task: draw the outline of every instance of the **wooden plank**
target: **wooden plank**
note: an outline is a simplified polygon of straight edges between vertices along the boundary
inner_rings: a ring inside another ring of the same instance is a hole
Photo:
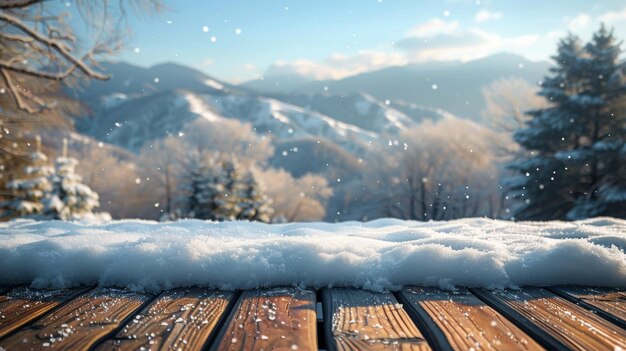
[[[391,293],[376,293],[351,289],[328,289],[323,292],[326,340],[328,350],[432,350],[423,335],[412,321],[407,313]]]
[[[592,312],[574,304],[544,289],[538,288],[525,288],[518,291],[507,290],[490,292],[483,290],[477,290],[476,293],[500,312],[510,318],[521,328],[543,342],[551,343],[549,349],[591,350],[613,350],[626,349],[626,331],[598,316]],[[535,336],[532,330],[525,330],[526,324],[531,324],[549,336],[552,340],[545,340],[541,335]],[[558,342],[561,346],[553,342]]]
[[[622,290],[609,288],[577,287],[559,287],[550,289],[559,295],[588,309],[592,310],[602,317],[626,329],[626,292]]]
[[[56,310],[46,315],[34,323],[22,329],[0,341],[0,346],[7,350],[21,350],[28,349],[35,350],[51,348],[69,350],[86,350],[98,340],[114,330],[144,304],[152,298],[148,295],[135,293],[120,290],[101,288],[79,296],[73,299]]]
[[[256,290],[243,292],[228,321],[212,350],[317,350],[315,302],[315,292],[294,288],[277,288],[269,290]]]
[[[467,350],[471,349],[508,350],[544,350],[541,346],[529,336],[499,313],[472,294],[466,289],[460,289],[454,292],[446,291],[435,288],[412,288],[404,288],[399,295],[406,309],[411,315],[421,319],[427,325],[436,325],[428,329],[433,330],[432,344],[437,344],[439,350]]]
[[[100,350],[112,350],[168,349],[202,350],[210,336],[217,332],[216,327],[226,311],[235,294],[228,292],[220,292],[197,289],[176,289],[162,294],[124,326],[122,330],[112,339],[107,340],[95,349]]]
[[[67,289],[57,290],[36,290],[26,287],[20,287],[12,290],[5,294],[0,295],[0,338],[4,337],[13,331],[38,318],[59,305],[86,290],[85,288],[68,290]]]

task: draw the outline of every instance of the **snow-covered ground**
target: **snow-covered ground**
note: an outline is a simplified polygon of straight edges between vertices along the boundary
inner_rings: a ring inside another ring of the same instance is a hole
[[[54,288],[96,283],[105,286],[118,286],[153,292],[180,286],[198,285],[226,289],[242,289],[260,287],[294,285],[305,287],[349,286],[375,290],[396,289],[404,285],[430,285],[443,287],[466,286],[495,288],[534,285],[575,284],[626,288],[626,221],[609,218],[598,218],[576,222],[536,222],[516,223],[483,219],[468,219],[445,222],[417,222],[385,219],[364,223],[309,223],[276,225],[242,222],[216,223],[193,220],[165,223],[134,220],[127,220],[98,224],[87,224],[60,222],[39,222],[23,220],[0,224],[0,283],[28,283],[35,287]]]

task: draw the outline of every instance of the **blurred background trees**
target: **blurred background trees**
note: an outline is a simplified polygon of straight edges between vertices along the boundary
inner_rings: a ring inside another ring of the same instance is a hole
[[[132,109],[106,110],[133,97],[118,93],[96,97],[111,99],[93,128],[104,129],[93,135],[74,128],[75,118],[91,113],[85,102],[70,98],[90,80],[108,80],[105,62],[119,52],[127,38],[126,18],[131,13],[155,12],[162,7],[160,1],[70,1],[72,12],[62,3],[31,0],[13,0],[0,3],[0,199],[3,205],[2,219],[29,216],[71,220],[96,211],[109,212],[113,218],[248,220],[268,222],[360,220],[388,217],[425,221],[481,216],[508,219],[575,219],[601,215],[626,217],[626,70],[617,38],[602,26],[587,45],[571,34],[560,42],[549,74],[536,86],[518,77],[501,77],[480,89],[485,103],[481,119],[472,120],[438,112],[432,120],[416,115],[410,102],[380,102],[369,96],[281,96],[288,101],[310,100],[302,108],[269,98],[265,106],[247,92],[210,80],[195,81],[191,69],[171,87],[164,88],[157,77],[148,77],[158,96],[140,101],[156,104],[146,114],[169,126],[161,130],[142,120],[136,129],[123,127],[132,117]],[[320,118],[317,109],[334,113],[331,123],[315,125],[317,134],[294,135],[313,118]],[[210,89],[214,101],[183,101],[188,89]],[[253,124],[266,116],[285,121],[286,140],[279,140],[273,123]],[[193,104],[194,116],[180,115],[184,103]],[[119,143],[103,142],[109,132],[119,138]],[[134,138],[133,134],[146,130],[151,139]],[[343,141],[331,140],[332,133],[343,134]],[[388,118],[397,124],[377,126]],[[167,64],[159,68],[164,72],[176,65]],[[289,119],[296,114],[307,116],[302,119]],[[420,122],[403,121],[411,116]]]

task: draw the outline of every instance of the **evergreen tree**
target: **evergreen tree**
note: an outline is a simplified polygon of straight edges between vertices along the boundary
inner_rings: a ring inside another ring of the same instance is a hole
[[[201,163],[197,163],[189,167],[186,179],[181,185],[183,192],[187,194],[184,201],[185,205],[181,212],[178,216],[194,218],[217,220],[216,212],[220,205],[218,199],[224,188],[223,181],[220,169],[212,167],[207,167]]]
[[[620,162],[618,152],[624,142],[624,116],[618,116],[610,110],[616,99],[624,95],[624,82],[622,78],[623,63],[618,62],[619,46],[612,34],[602,26],[590,43],[583,48],[578,38],[570,35],[559,43],[557,55],[552,57],[557,65],[550,70],[552,75],[544,79],[539,94],[551,102],[551,107],[528,112],[532,117],[526,127],[515,133],[514,139],[527,150],[526,158],[513,162],[510,166],[521,174],[510,180],[509,186],[516,198],[522,200],[514,216],[518,219],[574,219],[606,214],[608,209],[604,184]]]
[[[579,152],[582,157],[573,158],[581,170],[581,181],[585,186],[585,192],[577,198],[573,208],[567,215],[568,219],[578,219],[601,215],[610,215],[626,217],[626,177],[618,178],[620,169],[626,160],[620,150],[626,151],[626,115],[618,106],[626,95],[626,81],[623,76],[626,71],[626,63],[618,61],[621,53],[620,45],[615,38],[612,31],[607,31],[603,24],[599,31],[594,34],[590,43],[585,46],[585,50],[588,55],[585,68],[585,81],[584,90],[578,95],[588,108],[585,121],[586,133]]]
[[[41,139],[38,135],[36,138],[36,151],[29,154],[29,164],[25,169],[26,178],[13,180],[7,183],[7,189],[11,191],[13,199],[1,204],[4,213],[1,217],[22,217],[26,216],[35,217],[43,212],[44,206],[43,202],[52,190],[52,185],[49,178],[54,174],[54,168],[49,165],[47,156],[41,150]]]
[[[86,185],[81,183],[82,179],[79,175],[75,173],[75,168],[78,163],[76,159],[67,156],[67,140],[63,139],[63,152],[62,156],[57,158],[55,164],[55,173],[49,177],[52,187],[50,194],[43,199],[44,208],[43,213],[47,218],[63,220],[78,219],[88,215],[93,214],[93,210],[99,207],[99,199],[98,194],[93,191]]]
[[[241,210],[238,218],[245,219],[253,221],[270,222],[274,210],[271,206],[272,202],[261,190],[260,186],[251,172],[248,172],[243,179],[243,194],[239,206]]]
[[[236,162],[230,161],[222,161],[206,166],[200,162],[190,167],[183,188],[187,194],[185,198],[185,205],[181,216],[219,221],[242,220],[247,220],[269,222],[273,212],[268,199],[261,191],[251,172],[242,172]]]

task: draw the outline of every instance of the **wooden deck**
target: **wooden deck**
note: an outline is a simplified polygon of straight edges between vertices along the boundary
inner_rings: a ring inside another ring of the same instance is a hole
[[[546,289],[530,287],[519,290],[491,291],[480,289],[463,289],[453,292],[432,288],[406,288],[398,292],[378,293],[342,288],[323,289],[319,291],[283,288],[237,292],[213,291],[198,288],[167,291],[157,296],[114,289],[89,287],[67,290],[45,291],[22,287],[0,288],[0,351],[27,350],[329,350],[626,350],[626,291],[611,289],[567,287]]]

